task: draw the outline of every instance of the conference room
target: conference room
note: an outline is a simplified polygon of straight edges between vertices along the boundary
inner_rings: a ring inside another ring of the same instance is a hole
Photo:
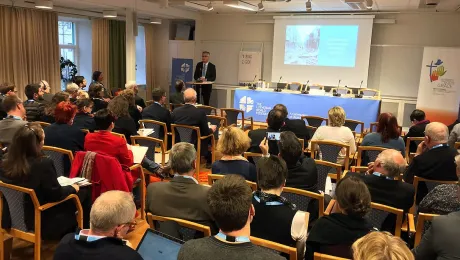
[[[390,259],[443,259],[438,252],[446,252],[446,259],[460,257],[459,244],[452,238],[458,233],[460,156],[460,29],[460,0],[300,0],[280,1],[258,0],[189,1],[169,0],[0,0],[0,190],[0,259],[241,259],[373,259],[379,253]],[[435,234],[442,242],[432,243]]]

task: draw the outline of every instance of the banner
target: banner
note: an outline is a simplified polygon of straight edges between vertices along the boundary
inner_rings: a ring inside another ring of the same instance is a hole
[[[458,118],[460,98],[460,48],[447,48],[425,47],[421,71],[421,75],[417,101],[417,108],[423,110],[426,114],[428,120],[433,121],[441,122],[447,125],[451,124]]]
[[[181,80],[185,82],[188,82],[193,81],[193,59],[189,59],[173,58],[172,61],[172,69],[171,84],[171,88],[170,93],[175,93],[175,88],[176,82],[177,80]]]

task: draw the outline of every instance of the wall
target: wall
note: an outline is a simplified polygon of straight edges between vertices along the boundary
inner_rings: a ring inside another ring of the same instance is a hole
[[[169,49],[170,25],[170,20],[163,20],[161,25],[155,25],[154,30],[155,39],[154,42],[154,49],[156,50],[155,57],[155,87],[164,89],[167,93],[167,96],[169,96],[169,87],[171,75],[171,61],[169,57],[170,52]]]

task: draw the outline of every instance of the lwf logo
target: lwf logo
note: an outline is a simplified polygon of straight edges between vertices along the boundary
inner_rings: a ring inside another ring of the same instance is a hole
[[[239,106],[240,110],[242,110],[246,112],[246,113],[252,111],[254,107],[254,100],[250,97],[245,96],[241,98],[239,102]]]

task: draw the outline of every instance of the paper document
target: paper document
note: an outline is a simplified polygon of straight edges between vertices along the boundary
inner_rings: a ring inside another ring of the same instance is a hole
[[[141,163],[147,152],[148,148],[149,147],[139,146],[131,146],[130,148],[133,153],[133,157],[135,165],[136,164]]]
[[[57,179],[60,185],[64,187],[65,186],[69,186],[73,184],[78,184],[76,185],[83,186],[90,185],[90,183],[87,179],[78,177],[74,178],[69,178],[62,176],[61,176],[57,178]]]
[[[150,134],[154,133],[154,129],[152,128],[143,128],[138,130],[138,134],[141,136],[145,136],[143,137],[147,136],[152,135]]]

